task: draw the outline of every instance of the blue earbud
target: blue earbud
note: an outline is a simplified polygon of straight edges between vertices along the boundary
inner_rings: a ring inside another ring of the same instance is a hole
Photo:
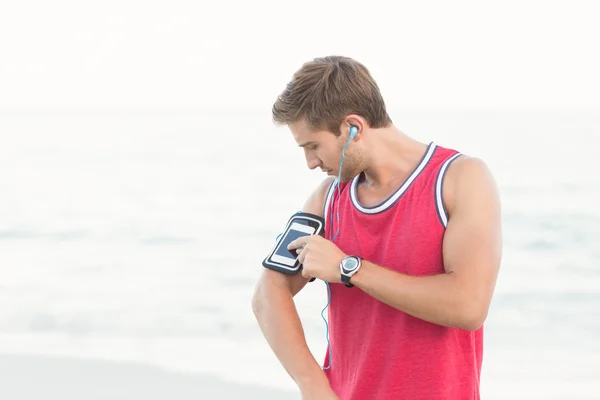
[[[358,128],[356,126],[352,125],[350,129],[350,139],[353,139],[354,137],[358,132]]]

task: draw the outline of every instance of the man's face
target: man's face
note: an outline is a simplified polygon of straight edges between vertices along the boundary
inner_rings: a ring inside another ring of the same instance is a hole
[[[349,137],[348,133],[342,135],[338,137],[331,132],[326,130],[312,130],[304,120],[300,120],[288,125],[296,142],[304,150],[308,168],[311,169],[319,168],[329,175],[337,177],[339,172],[342,150]],[[354,147],[351,142],[344,151],[344,161],[342,167],[341,182],[346,182],[350,180],[360,173],[359,164],[360,159],[358,151]]]

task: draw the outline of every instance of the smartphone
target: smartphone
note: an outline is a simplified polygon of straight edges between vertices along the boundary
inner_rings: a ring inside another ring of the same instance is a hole
[[[288,230],[284,233],[271,258],[274,261],[289,266],[293,266],[297,260],[298,256],[295,249],[289,251],[287,247],[291,242],[298,238],[314,234],[316,229],[313,227],[295,222],[293,222],[290,226]]]
[[[296,250],[288,250],[287,247],[291,242],[298,238],[305,236],[322,233],[324,225],[324,220],[319,216],[308,213],[297,213],[292,216],[288,222],[285,230],[278,240],[271,253],[267,256],[263,262],[263,266],[287,274],[295,274],[300,270],[300,266]]]

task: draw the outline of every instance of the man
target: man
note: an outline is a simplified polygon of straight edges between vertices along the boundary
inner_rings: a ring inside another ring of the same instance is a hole
[[[483,326],[495,287],[502,251],[501,214],[499,196],[493,177],[483,161],[431,143],[421,143],[404,134],[392,123],[377,85],[366,68],[351,58],[332,56],[308,61],[295,74],[273,106],[274,122],[288,126],[297,143],[304,151],[309,169],[320,168],[329,175],[307,199],[302,211],[322,216],[326,222],[325,236],[313,235],[295,240],[289,247],[299,253],[303,272],[291,276],[265,268],[253,295],[253,310],[266,339],[285,369],[295,381],[305,400],[478,399],[483,346]],[[309,351],[293,299],[311,277],[328,282],[331,292],[329,315],[331,355],[327,354],[323,370]]]

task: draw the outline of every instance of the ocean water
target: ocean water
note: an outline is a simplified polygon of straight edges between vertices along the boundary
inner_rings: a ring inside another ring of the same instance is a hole
[[[321,171],[309,171],[288,130],[272,126],[268,109],[242,110],[72,111],[20,111],[0,113],[0,352],[138,361],[173,369],[291,390],[295,387],[266,344],[252,315],[250,301],[262,260],[291,213],[301,208],[306,196],[323,177]],[[504,256],[496,291],[486,326],[482,390],[484,399],[600,399],[600,210],[600,114],[567,112],[469,111],[391,111],[395,124],[418,140],[435,142],[485,159],[500,185],[503,207]],[[296,297],[309,345],[320,363],[326,351],[325,326],[320,313],[326,303],[326,286],[317,280]]]

